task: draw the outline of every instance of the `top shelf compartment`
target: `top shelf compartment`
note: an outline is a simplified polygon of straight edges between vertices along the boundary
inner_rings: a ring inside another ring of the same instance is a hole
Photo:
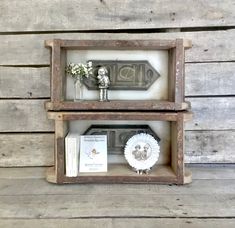
[[[190,108],[190,104],[184,101],[184,50],[191,47],[191,41],[181,39],[171,40],[64,40],[56,39],[45,41],[45,46],[51,48],[51,101],[46,103],[47,110],[53,110],[57,111],[68,110],[127,110],[178,111]],[[95,82],[95,76],[93,76],[93,85],[89,85],[85,83],[84,100],[79,102],[73,101],[73,81],[65,72],[66,66],[71,62],[77,63],[81,62],[85,63],[91,61],[96,64],[103,65],[109,68],[109,76],[112,84],[108,90],[110,102],[99,102],[99,89]]]

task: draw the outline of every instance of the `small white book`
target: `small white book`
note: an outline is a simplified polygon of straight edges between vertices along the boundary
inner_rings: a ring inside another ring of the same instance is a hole
[[[66,176],[70,177],[74,177],[78,176],[78,167],[79,149],[79,134],[75,133],[68,133],[68,134],[65,138],[65,161],[66,169],[65,167],[66,172]]]
[[[107,172],[107,135],[84,135],[80,137],[80,158],[79,171],[82,172]]]

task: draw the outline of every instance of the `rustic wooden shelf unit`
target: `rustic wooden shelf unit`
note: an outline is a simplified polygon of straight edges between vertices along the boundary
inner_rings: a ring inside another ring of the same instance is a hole
[[[63,40],[58,39],[45,41],[45,46],[51,48],[51,100],[45,103],[45,107],[48,112],[48,118],[55,121],[55,126],[54,157],[55,163],[54,167],[48,169],[47,181],[60,184],[67,183],[153,183],[182,184],[191,182],[191,173],[186,171],[184,167],[184,122],[191,118],[192,113],[188,111],[190,103],[184,101],[184,50],[191,47],[191,42],[183,39],[169,40]],[[68,64],[66,55],[68,50],[110,50],[166,50],[168,53],[168,99],[139,100],[112,100],[109,102],[100,102],[96,100],[84,100],[77,103],[66,98],[66,81],[65,66]],[[136,173],[127,164],[108,164],[108,173],[81,173],[76,177],[67,177],[65,174],[65,137],[69,130],[70,121],[90,121],[88,120],[98,121],[102,120],[113,121],[161,121],[169,123],[170,129],[170,142],[168,163],[154,166],[149,175],[140,175]]]

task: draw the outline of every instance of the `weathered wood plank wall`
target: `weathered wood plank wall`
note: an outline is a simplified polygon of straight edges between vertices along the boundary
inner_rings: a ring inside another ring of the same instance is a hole
[[[17,166],[49,166],[53,164],[53,156],[52,158],[54,128],[53,123],[47,120],[43,105],[44,101],[50,97],[49,63],[49,50],[44,48],[44,40],[53,38],[82,39],[152,39],[188,38],[192,40],[194,47],[186,52],[186,92],[187,100],[191,101],[195,113],[194,120],[186,125],[186,161],[194,163],[235,163],[235,155],[234,151],[235,143],[235,54],[235,4],[233,0],[222,1],[214,0],[196,1],[192,0],[186,1],[181,0],[171,1],[160,0],[154,1],[136,0],[91,0],[83,1],[59,0],[51,1],[43,0],[39,1],[33,0],[12,1],[2,0],[0,6],[0,107],[0,167]]]

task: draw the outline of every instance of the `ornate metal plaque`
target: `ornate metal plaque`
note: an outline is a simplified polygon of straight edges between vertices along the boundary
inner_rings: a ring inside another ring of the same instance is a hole
[[[108,147],[108,151],[112,154],[123,154],[124,148],[128,140],[133,136],[137,134],[144,133],[149,134],[153,136],[155,140],[160,141],[160,139],[151,128],[147,125],[91,125],[84,133],[84,135],[107,135]]]
[[[160,76],[156,69],[152,67],[148,61],[115,61],[93,60],[88,61],[92,61],[93,67],[93,75],[88,78],[89,79],[84,79],[84,83],[88,89],[93,90],[98,90],[97,74],[98,76],[98,68],[103,67],[107,68],[110,80],[110,84],[109,89],[112,90],[147,90]]]

